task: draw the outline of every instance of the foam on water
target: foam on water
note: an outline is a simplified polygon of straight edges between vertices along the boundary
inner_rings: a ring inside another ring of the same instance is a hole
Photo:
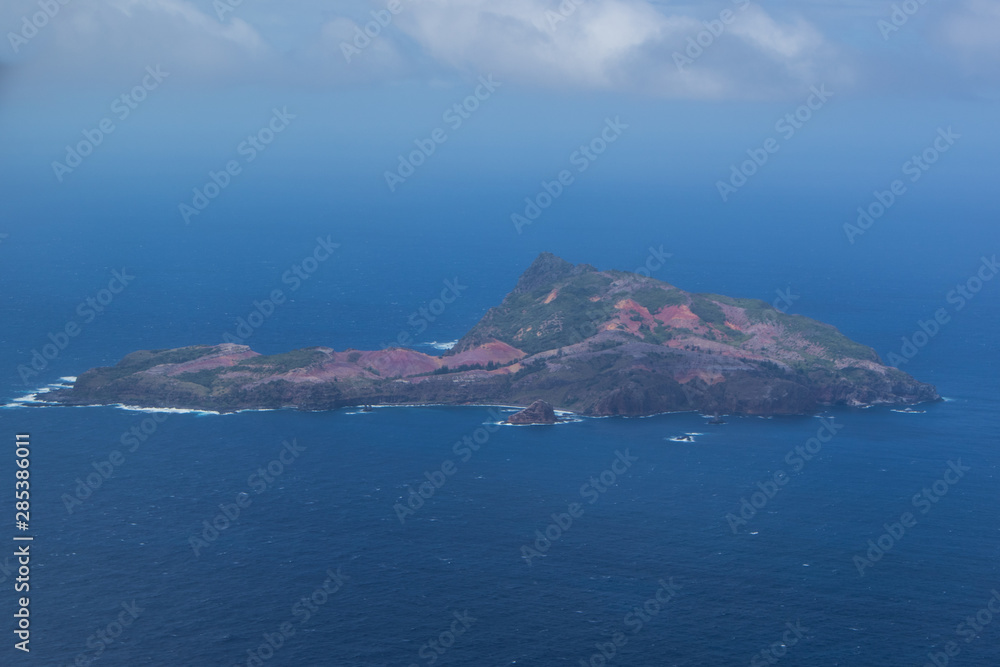
[[[152,413],[181,414],[212,415],[222,415],[223,413],[215,411],[192,409],[168,408],[162,408],[146,407],[123,404],[115,404],[111,406],[117,409],[135,412]],[[97,406],[88,406],[92,408]]]

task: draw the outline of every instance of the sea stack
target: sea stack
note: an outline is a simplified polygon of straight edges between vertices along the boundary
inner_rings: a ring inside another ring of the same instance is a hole
[[[536,400],[528,407],[510,416],[505,422],[518,425],[537,424],[553,424],[558,421],[552,405],[542,400]]]

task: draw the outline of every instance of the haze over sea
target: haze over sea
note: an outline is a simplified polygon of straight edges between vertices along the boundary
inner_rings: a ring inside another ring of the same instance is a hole
[[[883,40],[872,8],[756,7],[683,75],[670,56],[701,23],[660,24],[654,3],[594,2],[533,48],[535,33],[509,32],[521,10],[499,1],[484,33],[459,20],[478,3],[415,3],[355,62],[347,64],[338,45],[355,24],[310,1],[289,15],[249,3],[217,21],[210,2],[106,2],[65,5],[47,29],[0,59],[0,184],[0,440],[0,515],[13,536],[14,434],[31,435],[31,654],[14,650],[17,564],[12,547],[0,550],[0,612],[7,618],[0,665],[440,666],[1000,665],[1000,620],[988,606],[1000,590],[997,433],[1000,303],[996,116],[996,14],[979,1],[924,7],[907,27]],[[947,397],[910,414],[877,407],[795,417],[728,417],[722,426],[693,413],[577,421],[546,427],[499,427],[486,407],[377,408],[371,412],[155,413],[108,407],[24,407],[16,400],[138,350],[218,343],[233,335],[264,355],[315,345],[369,350],[405,340],[432,354],[473,326],[542,251],[602,269],[643,270],[684,290],[758,298],[835,326]],[[38,7],[18,0],[0,14],[11,31]],[[687,8],[685,21],[718,17],[718,9]],[[124,119],[118,98],[146,89]],[[348,13],[363,24],[371,7],[354,3]],[[583,515],[563,517],[571,503],[582,503]],[[459,295],[441,309],[442,290]]]

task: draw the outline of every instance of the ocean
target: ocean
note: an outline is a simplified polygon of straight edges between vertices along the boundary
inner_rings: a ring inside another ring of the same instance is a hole
[[[960,311],[946,297],[976,272],[989,248],[951,238],[947,262],[928,263],[930,248],[873,264],[869,249],[817,243],[793,230],[763,237],[748,227],[705,248],[702,234],[679,224],[662,225],[645,202],[603,211],[601,193],[578,193],[544,224],[514,240],[504,222],[480,232],[433,219],[385,233],[396,210],[373,213],[363,225],[317,211],[275,236],[250,209],[166,232],[167,222],[136,227],[124,211],[100,228],[67,222],[17,232],[1,246],[5,279],[0,432],[8,442],[2,488],[14,490],[14,434],[31,434],[30,654],[5,649],[3,664],[292,666],[533,665],[984,665],[1000,663],[1000,619],[989,608],[1000,587],[1000,527],[992,510],[997,499],[996,380],[1000,285],[987,282]],[[586,419],[546,427],[499,427],[496,411],[483,407],[405,407],[328,412],[160,413],[114,408],[16,407],[16,399],[136,350],[219,342],[277,288],[290,298],[255,325],[246,343],[266,354],[311,345],[364,349],[392,344],[403,332],[430,353],[456,339],[505,294],[541,249],[603,268],[633,270],[661,248],[672,256],[652,275],[686,289],[773,300],[791,293],[787,309],[829,322],[887,357],[942,307],[950,317],[903,367],[919,379],[934,383],[946,400],[907,414],[885,408],[828,410],[823,415],[773,418],[730,417],[720,426],[693,412],[636,419]],[[588,213],[634,219],[605,248],[565,221]],[[70,322],[80,329],[36,375],[20,373]],[[298,283],[286,279],[322,239],[342,246]],[[451,203],[472,219],[498,209],[499,193]],[[446,285],[457,280],[462,295],[442,312],[421,315]],[[13,546],[0,559],[5,590],[17,577]],[[815,203],[790,201],[783,220],[812,209]],[[13,630],[14,593],[3,595],[9,630]],[[679,201],[674,217],[697,216],[699,208]],[[116,270],[128,283],[118,294],[109,289]],[[3,511],[13,515],[12,494],[4,490]],[[763,200],[746,209],[766,215]]]

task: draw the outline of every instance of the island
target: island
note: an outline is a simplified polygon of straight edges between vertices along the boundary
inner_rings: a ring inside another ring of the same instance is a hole
[[[264,357],[246,346],[229,343],[132,352],[115,365],[87,370],[69,388],[53,391],[50,399],[66,405],[121,405],[228,412],[250,409],[332,410],[346,407],[384,405],[486,405],[529,406],[540,400],[559,410],[587,416],[643,416],[667,412],[698,411],[710,415],[812,414],[828,406],[908,405],[940,400],[935,388],[882,363],[875,350],[849,339],[834,327],[800,315],[789,315],[760,300],[688,292],[648,276],[572,263],[544,252],[523,272],[512,291],[441,357],[401,348],[365,350],[312,347]],[[540,404],[524,421],[550,419]]]

